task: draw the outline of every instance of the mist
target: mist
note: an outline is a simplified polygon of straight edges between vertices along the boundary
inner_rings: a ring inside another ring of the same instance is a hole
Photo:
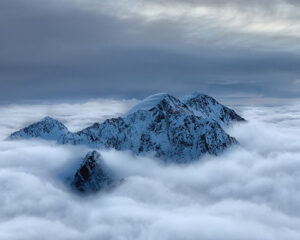
[[[62,121],[72,131],[79,130],[96,121],[102,122],[107,118],[120,115],[136,103],[136,100],[106,100],[100,99],[83,103],[8,105],[0,107],[0,206],[0,239],[76,239],[162,239],[249,240],[300,239],[300,128],[300,105],[270,106],[245,106],[237,108],[238,113],[247,119],[247,123],[234,125],[226,131],[238,140],[241,145],[231,148],[218,157],[206,156],[198,161],[186,165],[166,164],[146,156],[134,156],[130,152],[100,151],[107,165],[123,182],[112,190],[87,196],[83,196],[73,193],[65,182],[67,178],[73,176],[81,161],[89,149],[82,146],[60,146],[50,142],[36,140],[20,141],[6,141],[5,138],[11,133],[47,115]]]

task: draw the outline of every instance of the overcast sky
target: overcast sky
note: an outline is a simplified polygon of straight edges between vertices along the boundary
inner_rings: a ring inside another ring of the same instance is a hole
[[[254,0],[250,1],[236,0],[219,1],[215,0],[206,1],[186,0],[126,0],[0,0],[0,102],[10,102],[39,99],[67,99],[111,97],[140,98],[156,92],[167,92],[180,96],[190,91],[197,90],[210,94],[218,98],[236,98],[237,103],[243,98],[249,98],[256,102],[266,99],[276,99],[280,102],[300,97],[300,2],[296,0]]]

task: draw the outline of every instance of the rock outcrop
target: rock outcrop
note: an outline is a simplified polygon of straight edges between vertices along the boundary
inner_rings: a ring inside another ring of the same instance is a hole
[[[108,189],[111,185],[114,182],[110,172],[105,165],[102,157],[99,152],[95,151],[91,151],[85,156],[79,169],[75,173],[73,181],[71,182],[71,186],[75,189],[81,192],[94,192],[105,189]]]

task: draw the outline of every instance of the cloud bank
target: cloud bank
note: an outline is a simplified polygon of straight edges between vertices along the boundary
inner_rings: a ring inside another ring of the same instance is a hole
[[[238,109],[249,122],[245,124],[235,126],[227,130],[240,141],[241,145],[226,152],[218,157],[208,157],[188,165],[165,165],[156,160],[145,157],[136,157],[128,153],[109,151],[101,152],[106,162],[117,175],[125,180],[120,186],[109,192],[85,197],[74,195],[64,183],[64,179],[74,173],[80,161],[88,150],[83,147],[58,146],[51,142],[37,141],[27,141],[9,142],[1,140],[0,149],[0,238],[5,239],[90,239],[222,239],[247,239],[251,240],[270,239],[297,240],[300,236],[300,206],[299,202],[300,192],[299,186],[300,178],[300,131],[298,127],[300,123],[299,105],[289,105],[277,107],[242,107]],[[5,137],[14,127],[18,128],[37,119],[46,113],[64,120],[68,127],[75,129],[90,123],[88,119],[102,119],[112,115],[118,115],[131,107],[131,101],[122,101],[97,100],[88,103],[66,104],[23,105],[5,106],[1,107],[1,137]],[[32,116],[32,112],[37,112],[36,119]],[[66,115],[61,112],[62,106]]]

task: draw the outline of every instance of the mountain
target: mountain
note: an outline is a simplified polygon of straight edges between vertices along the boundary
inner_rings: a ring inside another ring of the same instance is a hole
[[[32,124],[10,135],[9,139],[13,140],[14,139],[22,139],[39,138],[47,140],[56,140],[63,135],[68,133],[69,132],[65,125],[58,121],[50,117],[46,117],[44,118],[38,122]]]
[[[130,150],[137,154],[144,154],[149,153],[161,159],[179,162],[187,162],[198,158],[207,153],[213,155],[217,155],[222,152],[228,147],[238,142],[226,133],[217,122],[197,116],[183,103],[179,99],[167,94],[158,94],[147,98],[122,117],[110,119],[102,123],[97,123],[81,131],[74,133],[69,133],[60,138],[59,142],[63,144],[86,145],[92,148],[108,149],[113,148],[117,150]]]
[[[189,110],[185,104],[178,99],[168,94],[164,93],[159,93],[150,96],[141,101],[140,103],[136,105],[125,114],[125,116],[127,116],[140,110],[150,110],[160,105],[165,108],[168,107],[168,111],[173,114],[175,112],[184,114],[193,115],[193,111]]]
[[[184,102],[168,94],[161,93],[153,95],[147,98],[127,112],[123,117],[109,119],[101,123],[96,123],[89,127],[74,133],[69,132],[64,125],[53,119],[45,121],[45,119],[24,129],[12,134],[10,138],[29,138],[38,137],[46,139],[55,139],[61,144],[86,145],[92,148],[101,149],[129,150],[136,154],[150,154],[167,161],[186,162],[197,159],[206,154],[218,155],[227,148],[237,143],[236,139],[228,135],[223,129],[216,119],[220,119],[227,123],[231,119],[235,119],[230,115],[233,111],[218,103],[212,98],[204,100],[197,96]],[[193,110],[192,107],[197,107],[197,111]],[[198,104],[200,98],[204,101]],[[222,115],[218,113],[223,111]],[[203,109],[199,108],[203,105]],[[222,106],[222,110],[218,110]]]
[[[107,189],[113,182],[113,179],[109,171],[105,165],[102,157],[99,152],[95,151],[90,151],[84,158],[80,167],[76,172],[72,181],[71,186],[75,189],[82,192],[95,192],[103,189]]]
[[[208,95],[202,94],[198,92],[195,92],[189,96],[184,98],[183,101],[194,113],[195,115],[199,116],[216,121],[223,126],[227,126],[231,124],[232,122],[236,122],[245,121],[245,119],[240,116],[233,110],[221,104],[216,100]]]

